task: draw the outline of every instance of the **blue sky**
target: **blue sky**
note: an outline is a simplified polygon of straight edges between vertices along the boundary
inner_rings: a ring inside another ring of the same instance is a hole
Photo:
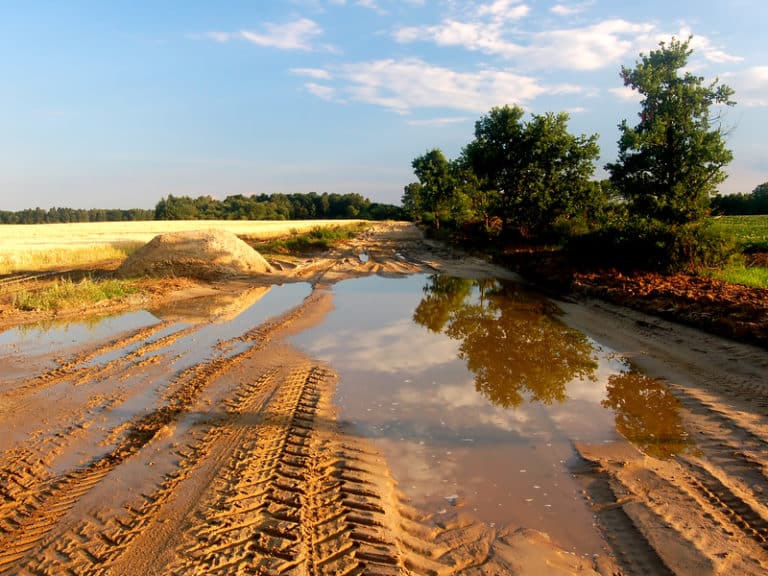
[[[694,37],[690,69],[711,81],[716,77],[734,88],[737,105],[727,110],[728,144],[735,157],[721,192],[749,191],[768,178],[768,43],[763,39],[768,3],[756,0],[618,2],[602,0],[572,2],[509,0],[463,2],[448,0],[140,1],[0,1],[0,210],[59,206],[151,209],[166,194],[198,196],[287,192],[357,192],[380,202],[398,203],[404,185],[413,180],[411,159],[436,146],[453,158],[472,139],[475,120],[495,105],[518,104],[530,112],[569,111],[572,133],[600,133],[601,165],[616,158],[617,125],[624,117],[634,124],[639,107],[637,96],[624,90],[618,72],[665,39]]]

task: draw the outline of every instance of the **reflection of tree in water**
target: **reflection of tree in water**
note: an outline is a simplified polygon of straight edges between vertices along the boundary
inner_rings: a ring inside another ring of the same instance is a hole
[[[680,403],[662,383],[645,375],[635,372],[629,372],[610,376],[607,386],[607,398],[601,402],[603,406],[614,410],[616,414],[616,426],[618,431],[647,454],[659,458],[665,459],[686,449],[690,444],[680,416]]]
[[[521,291],[519,284],[485,280],[475,281],[433,275],[424,290],[426,294],[414,313],[413,320],[435,332],[442,331],[451,338],[461,342],[459,355],[475,375],[475,388],[494,403],[507,408],[522,404],[524,391],[530,394],[531,399],[545,403],[565,400],[565,385],[575,378],[591,376],[597,366],[590,343],[583,334],[562,324],[553,316],[555,307],[547,301],[535,298]],[[478,294],[477,298],[471,298],[474,288]]]

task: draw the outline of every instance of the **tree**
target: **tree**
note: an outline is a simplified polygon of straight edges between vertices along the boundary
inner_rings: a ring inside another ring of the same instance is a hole
[[[440,229],[440,214],[448,209],[455,187],[450,163],[440,149],[433,149],[414,159],[412,165],[414,172],[419,180],[420,185],[419,196],[422,212],[430,212],[433,216],[435,229]]]
[[[732,160],[732,153],[726,149],[719,115],[709,116],[712,105],[732,105],[732,89],[715,81],[705,85],[704,79],[689,72],[681,73],[693,51],[689,48],[690,39],[684,42],[674,39],[668,44],[661,42],[658,49],[641,55],[634,68],[621,68],[623,83],[642,94],[640,122],[631,128],[625,119],[620,125],[619,154],[617,162],[606,165],[612,180],[629,203],[632,213],[656,219],[669,224],[682,224],[699,220],[705,215],[711,195],[726,176],[723,168]]]
[[[419,220],[421,216],[421,184],[418,182],[412,182],[405,186],[401,200],[401,205],[406,216],[412,220]]]
[[[504,231],[515,226],[524,237],[546,232],[557,219],[568,218],[579,205],[583,196],[589,192],[590,179],[594,171],[594,162],[600,153],[596,136],[574,136],[567,131],[567,124],[569,117],[566,113],[534,115],[528,123],[523,122],[524,111],[519,106],[494,107],[475,124],[475,139],[466,146],[463,152],[464,160],[473,170],[481,183],[478,191],[497,202],[493,212],[501,218]]]

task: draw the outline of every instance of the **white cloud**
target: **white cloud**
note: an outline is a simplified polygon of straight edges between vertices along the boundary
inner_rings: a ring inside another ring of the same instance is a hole
[[[737,72],[723,75],[722,80],[736,91],[733,98],[737,103],[752,107],[761,107],[768,106],[768,66],[756,66]]]
[[[630,102],[640,102],[642,99],[642,95],[637,91],[627,86],[618,87],[609,89],[609,92],[613,94],[619,99],[623,101]]]
[[[524,4],[520,4],[519,0],[497,0],[489,4],[481,5],[477,10],[477,16],[481,17],[490,17],[497,21],[505,21],[522,19],[530,13],[530,7]]]
[[[397,30],[394,35],[396,41],[402,43],[410,43],[423,40],[428,40],[440,46],[459,46],[472,51],[479,51],[490,54],[497,54],[509,58],[520,54],[524,51],[523,47],[507,41],[501,37],[501,27],[496,24],[488,24],[480,22],[463,22],[456,20],[445,20],[440,25],[419,27],[408,27]]]
[[[583,12],[595,2],[589,1],[576,4],[556,4],[550,8],[550,12],[551,12],[559,16],[572,16]]]
[[[291,73],[302,76],[306,76],[314,79],[327,80],[331,79],[331,75],[327,70],[314,68],[294,68],[289,70]]]
[[[230,33],[222,32],[209,32],[204,35],[206,38],[222,43],[228,42],[234,35]]]
[[[535,34],[531,43],[526,50],[526,59],[536,66],[564,68],[578,70],[594,70],[617,64],[627,55],[636,51],[638,43],[642,42],[654,29],[653,24],[636,24],[622,19],[614,19],[579,28],[557,30]]]
[[[369,9],[374,11],[380,14],[386,14],[386,11],[381,8],[376,0],[357,0],[356,4],[361,7]]]
[[[542,86],[535,78],[521,75],[506,70],[484,69],[473,72],[458,72],[444,67],[434,66],[417,59],[397,60],[388,59],[347,65],[342,68],[340,74],[348,83],[346,90],[353,99],[371,104],[379,105],[399,113],[407,113],[416,108],[446,108],[476,113],[483,112],[496,105],[522,103],[529,101],[543,94],[579,93],[582,88],[572,85]]]
[[[203,35],[206,38],[222,43],[237,39],[242,39],[260,46],[276,48],[282,50],[291,50],[312,51],[311,41],[322,34],[323,30],[317,23],[309,19],[303,18],[285,24],[265,23],[263,31],[242,30],[237,32],[209,32]]]
[[[310,93],[322,99],[329,101],[335,101],[336,92],[334,88],[326,85],[322,85],[317,83],[311,82],[307,82],[304,86]]]
[[[369,370],[387,374],[392,374],[405,371],[412,375],[419,374],[431,368],[457,360],[458,343],[443,337],[431,337],[413,329],[413,323],[408,319],[404,319],[378,329],[369,331],[362,335],[355,333],[353,338],[348,332],[339,331],[314,340],[306,346],[310,353],[322,360],[327,361],[339,369],[358,369],[362,366]]]
[[[305,17],[285,24],[277,24],[269,23],[265,24],[265,32],[241,31],[240,36],[246,40],[257,45],[271,47],[283,50],[293,50],[312,51],[311,40],[323,33],[322,28],[315,22]]]
[[[698,36],[694,35],[691,40],[690,47],[697,53],[701,53],[706,60],[719,64],[726,63],[733,63],[743,61],[743,57],[731,55],[720,48],[713,45],[711,41],[706,36]],[[692,34],[688,29],[683,29],[677,37],[683,39],[687,38]]]
[[[502,13],[506,20],[522,18],[528,14],[528,6],[513,1],[499,0],[459,17],[447,18],[433,25],[402,27],[393,32],[394,39],[400,43],[430,42],[442,47],[458,47],[504,58],[514,62],[522,69],[563,69],[589,71],[618,65],[630,57],[657,48],[659,41],[671,39],[672,34],[661,32],[654,24],[647,22],[633,22],[619,18],[599,21],[585,26],[530,32],[513,29],[500,20]],[[694,35],[690,46],[707,61],[717,63],[737,62],[743,58],[729,54],[706,37]],[[551,9],[560,15],[575,14],[591,4],[587,2],[573,5],[557,4]],[[688,38],[692,33],[686,26],[673,35],[679,38]]]
[[[471,51],[478,51],[515,60],[522,66],[538,68],[564,68],[578,70],[593,70],[617,64],[628,54],[635,52],[638,46],[645,46],[655,27],[651,24],[637,24],[621,19],[607,20],[581,28],[563,29],[520,35],[527,43],[515,42],[508,38],[504,27],[495,22],[472,21],[468,22],[447,19],[437,25],[417,27],[406,27],[395,31],[394,39],[402,44],[426,40],[441,46],[459,46]]]

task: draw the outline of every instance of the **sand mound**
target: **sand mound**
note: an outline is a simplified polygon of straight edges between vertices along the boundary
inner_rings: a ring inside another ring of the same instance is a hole
[[[243,274],[268,273],[272,271],[270,265],[261,255],[232,233],[220,230],[201,230],[162,234],[157,236],[127,259],[118,270],[118,274],[125,277],[138,276],[185,276],[206,279],[210,279]]]

